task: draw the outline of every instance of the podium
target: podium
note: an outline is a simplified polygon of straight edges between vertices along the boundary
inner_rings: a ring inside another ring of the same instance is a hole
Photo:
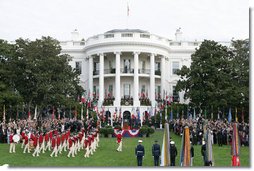
[[[129,128],[129,120],[128,119],[124,119],[123,124],[123,128],[124,130],[128,130]]]

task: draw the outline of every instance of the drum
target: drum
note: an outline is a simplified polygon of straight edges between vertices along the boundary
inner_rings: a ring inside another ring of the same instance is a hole
[[[13,141],[16,143],[18,143],[20,140],[20,136],[17,134],[16,133],[13,137]]]
[[[33,142],[35,141],[31,140],[29,142],[29,148],[32,149],[34,148]]]

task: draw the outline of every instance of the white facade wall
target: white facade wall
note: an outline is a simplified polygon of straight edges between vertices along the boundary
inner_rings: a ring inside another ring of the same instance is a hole
[[[161,90],[161,97],[164,91],[167,95],[172,96],[173,94],[173,88],[179,79],[177,75],[173,74],[172,67],[173,69],[173,62],[179,62],[179,69],[185,64],[188,68],[191,63],[191,54],[195,52],[195,48],[199,46],[201,42],[192,42],[177,40],[179,41],[174,41],[140,30],[114,30],[109,32],[91,37],[84,41],[79,41],[76,36],[75,40],[61,42],[62,49],[62,53],[66,53],[73,57],[72,61],[70,61],[70,65],[75,69],[75,62],[82,61],[82,72],[80,76],[81,84],[85,90],[89,91],[89,79],[92,79],[91,85],[96,86],[97,95],[100,90],[100,78],[104,79],[103,91],[109,92],[108,91],[109,84],[113,86],[113,96],[116,97],[116,86],[121,86],[120,87],[120,98],[123,98],[124,94],[124,84],[130,84],[131,91],[130,92],[130,96],[134,98],[135,93],[141,94],[142,85],[145,85],[145,93],[148,93],[148,97],[151,97],[151,91],[157,91],[157,87],[158,85],[165,90]],[[134,93],[134,80],[135,74],[134,72],[126,73],[122,73],[124,68],[124,60],[130,60],[130,68],[135,70],[134,52],[138,52],[138,75],[136,75],[138,79],[137,87],[139,91]],[[155,75],[154,85],[151,86],[151,74],[150,55],[154,54],[154,61],[161,63],[162,57],[165,62],[163,66],[160,63],[160,68],[165,70],[160,72],[165,74],[163,78],[161,75]],[[98,66],[100,63],[100,54],[104,54],[104,64],[103,62],[104,70],[103,75],[100,76],[98,71],[96,75],[91,75],[90,69],[95,70],[94,66],[94,62],[98,62]],[[142,113],[152,107],[150,106],[143,106],[137,105]],[[179,92],[180,99],[180,103],[189,103],[183,99],[184,92]],[[123,106],[117,106],[116,107],[120,107],[124,110],[132,111],[133,106]],[[116,54],[120,54],[120,65],[121,66],[116,66]],[[105,109],[109,109],[111,113],[115,111],[115,107],[116,106],[108,106]],[[116,85],[116,78],[120,76],[120,84]],[[122,37],[122,34],[128,34],[133,36],[131,37]],[[89,58],[92,58],[92,62],[93,66],[89,65]],[[111,69],[115,69],[115,72],[111,73]],[[120,73],[118,73],[117,69],[120,67]],[[164,78],[163,85],[161,85],[162,81],[160,81]],[[111,67],[110,69],[109,62],[111,60]],[[121,103],[113,103],[118,105]],[[145,62],[144,66],[141,65]]]

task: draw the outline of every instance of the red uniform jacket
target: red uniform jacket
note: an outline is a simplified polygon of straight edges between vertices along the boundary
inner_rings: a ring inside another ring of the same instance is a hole
[[[88,143],[90,147],[91,145],[91,138],[92,137],[88,136]]]
[[[43,141],[43,136],[44,135],[40,134],[39,139],[39,140],[40,145]]]
[[[120,143],[122,138],[122,135],[121,134],[117,134],[117,142]]]
[[[65,140],[65,134],[63,134],[62,133],[61,138],[62,144]]]
[[[45,135],[45,141],[48,142],[49,140],[49,135],[48,131]]]
[[[38,137],[34,136],[33,140],[33,144],[35,148],[36,147],[38,142]]]
[[[29,136],[25,135],[25,145],[28,144],[28,137]]]
[[[52,148],[54,148],[56,144],[56,138],[53,137],[52,140]]]
[[[21,135],[22,139],[25,139],[25,132],[22,132]]]
[[[85,139],[84,144],[85,149],[88,145],[89,144],[87,139]]]
[[[81,141],[83,136],[82,133],[79,133],[78,137],[79,135],[79,141]]]
[[[54,130],[54,135],[58,135],[58,131],[56,130]]]
[[[61,137],[59,136],[57,136],[57,146],[60,146],[61,142]]]
[[[49,135],[50,140],[52,140],[53,136],[53,131],[51,131],[50,130]]]
[[[10,144],[11,143],[13,143],[13,136],[15,135],[11,134],[9,137]]]
[[[72,142],[73,143],[71,139],[68,140],[69,144],[69,148],[73,147],[72,146]]]

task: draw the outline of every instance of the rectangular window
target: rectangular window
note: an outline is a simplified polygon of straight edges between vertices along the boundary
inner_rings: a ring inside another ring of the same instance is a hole
[[[99,75],[99,63],[98,62],[94,62],[94,68],[93,66],[94,72],[93,70],[93,75]]]
[[[160,71],[160,62],[156,62],[155,65],[155,69],[156,71]]]
[[[96,86],[93,86],[93,92],[92,93],[93,97],[96,97],[97,91],[96,90]]]
[[[140,34],[140,38],[150,38],[150,35],[148,34]]]
[[[141,92],[142,94],[145,93],[145,85],[142,85]]]
[[[107,34],[103,36],[105,37],[103,38],[114,38],[114,34]]]
[[[141,62],[141,66],[140,73],[143,74],[145,73],[145,61],[139,61]]]
[[[133,34],[131,33],[123,33],[122,32],[121,37],[133,37]]]
[[[173,101],[175,102],[179,102],[179,93],[175,90],[176,86],[173,86]]]
[[[124,96],[125,98],[129,98],[130,96],[130,84],[124,84]]]
[[[109,92],[108,96],[111,97],[113,96],[113,85],[109,85],[108,90],[108,94]]]
[[[124,73],[131,73],[131,60],[129,59],[124,59]]]
[[[82,73],[82,62],[80,61],[76,61],[75,66],[76,71],[80,74]]]
[[[172,62],[172,73],[175,74],[176,74],[176,73],[180,68],[180,63],[178,62]]]

